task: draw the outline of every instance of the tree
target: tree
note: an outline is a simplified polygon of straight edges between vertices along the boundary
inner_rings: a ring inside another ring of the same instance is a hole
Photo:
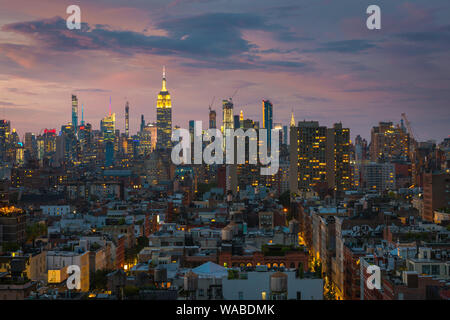
[[[395,199],[396,197],[396,193],[392,191],[389,191],[388,193],[388,197],[391,199]]]
[[[47,234],[47,227],[45,224],[41,223],[35,223],[26,227],[26,235],[27,241],[32,241],[34,248],[36,238],[43,236]]]
[[[317,278],[321,278],[322,276],[322,266],[321,262],[317,259],[315,261],[314,259],[313,270],[314,273]]]
[[[101,248],[101,245],[97,243],[92,243],[90,247],[90,251],[93,251],[94,252]]]
[[[336,292],[335,287],[333,283],[329,281],[328,280],[325,288],[325,292],[324,296],[326,300],[336,300]]]
[[[304,270],[303,263],[299,263],[298,269],[297,270],[297,274],[298,278],[303,279],[304,277]]]
[[[141,236],[137,238],[137,246],[139,249],[140,252],[143,248],[148,246],[149,245],[149,241],[147,237],[143,236]]]
[[[93,284],[92,282],[93,289],[100,290],[106,290],[107,288],[107,274],[108,274],[113,271],[112,270],[105,269],[99,270],[95,271],[93,279]]]
[[[136,238],[136,245],[129,249],[125,249],[125,259],[126,263],[131,264],[137,259],[137,256],[142,249],[148,246],[148,238],[144,236],[143,236]]]
[[[135,286],[125,286],[123,290],[125,298],[133,298],[137,296],[138,296],[139,292],[139,288]]]
[[[237,270],[229,269],[228,270],[228,279],[238,279],[239,275],[239,272]]]
[[[12,252],[16,251],[20,249],[20,245],[18,243],[14,242],[3,242],[1,245],[2,251],[5,252]]]

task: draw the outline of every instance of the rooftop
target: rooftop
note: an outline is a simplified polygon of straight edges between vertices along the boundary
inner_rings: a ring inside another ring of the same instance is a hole
[[[21,209],[13,206],[10,206],[6,207],[1,207],[0,210],[0,216],[14,216],[18,214],[24,213],[25,212]]]

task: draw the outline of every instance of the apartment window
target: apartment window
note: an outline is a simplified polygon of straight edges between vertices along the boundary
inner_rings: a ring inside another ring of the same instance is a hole
[[[440,273],[440,265],[432,265],[431,268],[431,274],[434,275],[439,275]]]
[[[431,270],[430,269],[430,265],[422,265],[422,272],[423,274],[427,274],[429,275]]]
[[[299,291],[297,291],[296,295],[297,293],[297,300],[301,300],[301,292]]]
[[[204,289],[199,289],[199,296],[202,297],[204,296]]]

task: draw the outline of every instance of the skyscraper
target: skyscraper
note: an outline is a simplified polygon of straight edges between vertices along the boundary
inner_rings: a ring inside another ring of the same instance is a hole
[[[114,165],[114,154],[115,132],[115,113],[111,113],[110,109],[110,114],[102,119],[100,125],[102,135],[105,146],[105,166],[108,167]]]
[[[359,135],[357,135],[355,139],[355,160],[358,162],[360,162],[364,160],[367,160],[368,149],[368,145],[366,140],[364,139]]]
[[[141,116],[140,130],[141,134],[143,132],[145,125],[145,121],[143,113]]]
[[[192,142],[193,140],[194,134],[195,124],[195,120],[189,120],[189,128],[190,138]]]
[[[75,129],[75,131],[78,127],[78,100],[76,95],[72,95],[72,125]]]
[[[343,128],[341,123],[335,123],[333,128],[327,128],[327,178],[328,186],[336,191],[340,197],[344,191],[350,190],[352,186],[352,176],[350,161],[350,154],[351,150],[350,139],[350,128]]]
[[[6,160],[7,158],[7,147],[8,149],[10,131],[11,131],[10,121],[4,120],[0,120],[0,160]]]
[[[297,190],[306,190],[311,189],[321,183],[326,182],[326,144],[327,128],[319,125],[318,121],[300,121],[296,127],[291,126],[290,141],[290,182],[289,184],[291,192],[297,192]]]
[[[240,116],[238,115],[234,115],[234,127],[235,129],[239,129],[240,127]]]
[[[243,110],[240,111],[239,120],[240,124],[240,128],[243,128],[244,126],[244,117]]]
[[[279,130],[280,134],[279,135],[279,146],[282,146],[284,139],[284,134],[283,127],[281,123],[276,123],[273,125],[273,129],[275,130]]]
[[[92,148],[91,141],[92,127],[90,123],[85,124],[83,123],[79,128],[78,136],[79,144],[80,157],[79,158],[80,160],[84,160],[87,155],[87,153],[91,151],[91,146]]]
[[[260,184],[264,177],[260,175],[260,165],[256,164],[253,164],[253,161],[257,161],[257,155],[250,154],[250,144],[252,143],[257,145],[258,141],[257,137],[251,137],[244,139],[245,145],[245,164],[238,164],[237,167],[238,185],[240,190],[245,190],[249,186],[257,187],[259,183]],[[256,130],[254,121],[250,119],[242,120],[241,128],[245,131],[249,129],[254,129]],[[243,114],[241,113],[241,114],[243,118]]]
[[[223,113],[223,121],[222,132],[225,136],[226,132],[226,129],[234,129],[234,122],[233,107],[233,103],[231,98],[228,100],[224,100],[222,101]],[[224,137],[223,141],[224,151],[226,148],[226,140]]]
[[[212,181],[210,180],[215,180],[216,177],[217,179],[218,166],[213,164],[209,165],[207,164],[203,167],[205,168],[207,173],[207,178],[204,180]],[[209,107],[209,129],[217,129],[216,112],[216,111],[211,109],[211,108],[212,103]],[[209,139],[208,132],[205,133],[205,138]]]
[[[215,129],[216,127],[216,111],[211,109],[210,107],[209,112],[209,128],[211,129]]]
[[[224,100],[222,101],[223,111],[223,131],[225,134],[225,129],[234,129],[234,124],[233,107],[233,103],[230,97],[230,100]]]
[[[81,115],[81,119],[80,126],[84,126],[85,125],[84,118],[84,106],[82,103]]]
[[[172,144],[171,140],[172,132],[172,113],[171,98],[169,93],[166,87],[166,80],[165,67],[163,69],[162,89],[158,95],[157,104],[157,149],[167,149],[171,148]]]
[[[222,100],[223,112],[223,133],[226,134],[226,129],[234,129],[233,103],[231,98],[228,100]],[[226,164],[226,191],[229,192],[231,191],[235,195],[237,191],[237,169],[235,164]],[[226,150],[226,140],[224,137],[223,141],[224,145],[224,149]],[[236,157],[236,155],[236,151],[234,153]],[[236,150],[236,144],[235,145]]]
[[[380,122],[378,126],[372,128],[371,133],[370,156],[372,161],[378,161],[407,160],[409,157],[410,138],[408,133],[399,126],[394,126],[393,122]]]
[[[291,114],[290,127],[295,127],[295,122],[293,110]]]
[[[282,128],[283,132],[283,144],[287,145],[288,143],[288,126],[285,125],[284,124]]]
[[[56,153],[56,129],[46,129],[45,128],[43,137],[44,143],[44,154],[47,155],[52,155],[55,151]]]
[[[268,100],[262,100],[263,116],[263,128],[268,130],[267,131],[267,144],[270,151],[271,141],[271,129],[273,129],[273,107],[272,103]]]
[[[25,139],[24,143],[25,151],[27,152],[27,156],[31,159],[35,159],[37,155],[36,151],[37,151],[36,137],[34,133],[28,132],[26,132],[25,135]]]
[[[73,124],[69,124],[61,126],[61,132],[60,141],[62,144],[60,145],[62,149],[59,150],[63,152],[62,156],[64,161],[67,165],[70,165],[77,161],[77,143],[76,130]]]
[[[126,137],[129,137],[129,103],[127,100],[125,108],[125,133]]]
[[[153,123],[150,123],[146,124],[140,136],[140,148],[141,152],[139,152],[143,155],[148,155],[154,150],[156,146],[157,136],[157,128],[155,124]]]

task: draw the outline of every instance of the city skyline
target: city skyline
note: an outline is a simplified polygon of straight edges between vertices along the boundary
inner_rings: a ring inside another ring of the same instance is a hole
[[[8,119],[21,137],[27,132],[38,132],[45,128],[58,128],[69,121],[70,95],[75,93],[84,107],[84,119],[95,126],[107,112],[108,100],[112,95],[112,111],[118,115],[118,127],[124,131],[124,107],[127,100],[130,104],[130,132],[139,129],[140,114],[144,114],[146,122],[156,122],[156,96],[159,91],[162,64],[168,67],[168,80],[172,89],[173,123],[185,128],[190,119],[208,121],[208,107],[215,96],[214,109],[220,112],[220,100],[236,94],[233,100],[236,111],[244,110],[244,117],[262,121],[260,101],[268,98],[274,105],[274,123],[288,124],[293,109],[296,120],[316,120],[330,128],[337,121],[351,129],[352,141],[358,134],[368,140],[371,128],[381,121],[400,122],[402,112],[407,113],[419,141],[433,139],[439,142],[448,136],[448,63],[447,59],[449,30],[445,23],[445,14],[450,8],[448,2],[438,1],[428,4],[418,1],[392,3],[381,1],[383,12],[383,28],[373,33],[365,27],[365,1],[341,6],[327,1],[312,4],[304,1],[289,11],[291,0],[277,6],[262,1],[256,10],[250,3],[240,6],[233,2],[227,4],[219,0],[213,5],[188,1],[178,1],[167,4],[159,1],[133,3],[125,5],[119,1],[79,2],[82,13],[83,30],[66,30],[65,25],[65,8],[54,1],[43,1],[39,6],[18,1],[0,13],[0,112],[1,118]],[[320,12],[323,5],[328,7],[327,13]]]
[[[101,124],[96,128],[94,120],[92,124],[84,120],[84,107],[81,102],[81,118],[80,117],[78,97],[71,93],[72,100],[71,109],[71,119],[73,120],[62,124],[61,129],[66,125],[73,125],[74,119],[77,124],[76,127],[82,126],[86,123],[91,125],[93,130],[102,131],[102,121],[114,114],[114,123],[119,124],[117,130],[129,136],[129,100],[126,101],[123,111],[123,120],[119,116],[117,121],[115,115],[117,113],[112,111],[112,102],[111,95],[109,98],[108,113],[102,118],[97,121]],[[166,79],[165,66],[163,66],[162,79],[162,89],[158,96],[165,93],[169,96],[169,102],[168,100],[169,109],[171,109],[170,96],[168,91],[166,88]],[[272,108],[272,103],[268,100],[263,100],[263,107],[261,115],[261,128],[264,128],[265,124],[264,115],[266,111],[266,107],[267,102]],[[22,133],[18,132],[19,136],[25,141],[25,137],[27,133],[37,134],[37,132],[26,131]],[[399,126],[405,130],[403,119],[398,122],[393,122],[393,126]],[[294,118],[296,127],[298,122],[308,121],[312,120],[295,120],[292,113],[291,112],[290,126],[292,126],[292,121]],[[39,131],[39,135],[43,132],[49,130],[59,130],[58,126],[55,128],[41,128]],[[158,121],[147,121],[144,123],[156,126]],[[243,110],[239,110],[241,112],[234,114],[234,117],[238,116],[242,118],[243,114]],[[134,134],[138,135],[142,132],[142,128],[136,128],[136,132]],[[16,130],[9,119],[4,119],[10,122],[12,130]],[[172,129],[176,127],[181,127],[177,124],[172,125]],[[280,123],[287,128],[285,121]],[[216,110],[212,109],[208,109],[208,113]],[[369,130],[371,131],[377,126],[375,125]],[[162,103],[158,97],[158,104]],[[139,115],[142,122],[142,116],[146,115]],[[159,107],[155,107],[158,113]],[[82,120],[78,125],[78,119]],[[253,119],[247,119],[254,121],[260,121]],[[194,121],[196,120],[189,120],[189,123]],[[123,130],[121,130],[122,124],[123,121]],[[118,112],[117,114],[119,115],[122,113]],[[272,113],[269,117],[272,118]],[[369,136],[368,141],[371,141]],[[224,101],[228,101],[226,98]],[[366,137],[360,137],[364,139]]]
[[[74,3],[57,0],[0,0],[0,223],[0,300],[47,301],[122,301],[155,301],[167,316],[221,316],[277,315],[280,319],[289,317],[284,300],[296,311],[308,300],[341,301],[450,300],[450,91],[450,2],[446,0],[339,0],[78,0]]]

